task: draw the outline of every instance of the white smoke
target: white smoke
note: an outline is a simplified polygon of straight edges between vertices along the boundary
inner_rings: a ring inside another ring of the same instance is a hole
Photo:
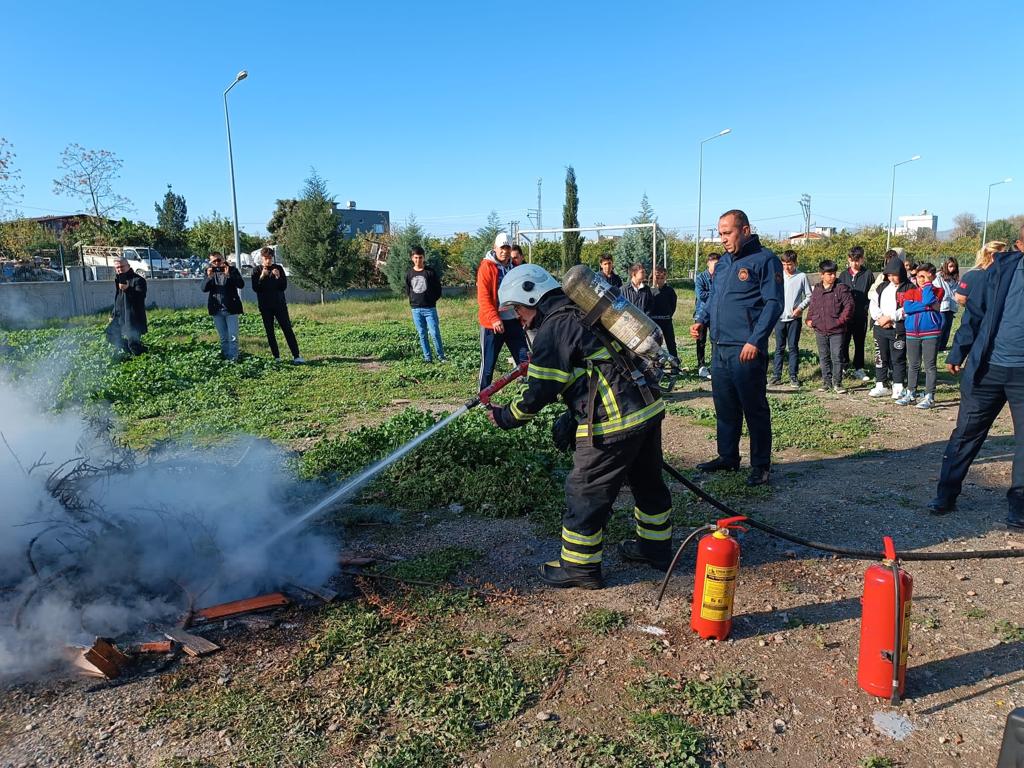
[[[194,609],[279,588],[290,582],[320,586],[337,568],[337,545],[324,536],[305,530],[266,547],[264,542],[296,515],[313,489],[299,485],[287,465],[287,457],[275,446],[251,439],[213,448],[170,446],[143,460],[124,453],[101,439],[90,439],[86,422],[79,413],[50,414],[35,406],[22,387],[0,381],[0,429],[8,446],[0,444],[0,677],[37,672],[59,658],[66,644],[92,640],[93,635],[122,636],[146,630],[157,640],[156,626],[172,626],[191,604]],[[64,503],[54,496],[55,480],[67,478],[57,489]]]

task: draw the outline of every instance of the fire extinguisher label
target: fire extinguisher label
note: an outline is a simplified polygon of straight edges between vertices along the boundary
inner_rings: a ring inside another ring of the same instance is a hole
[[[899,662],[899,666],[905,666],[908,660],[909,644],[909,626],[908,621],[911,615],[911,600],[906,600],[903,604],[903,609],[901,621],[901,644]]]
[[[722,567],[708,564],[705,568],[700,618],[712,621],[727,621],[731,619],[733,602],[738,566]]]

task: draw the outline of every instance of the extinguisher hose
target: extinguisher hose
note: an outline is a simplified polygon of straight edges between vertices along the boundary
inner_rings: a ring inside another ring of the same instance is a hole
[[[686,537],[678,548],[666,572],[657,596],[656,603],[656,609],[660,607],[660,603],[666,590],[670,578],[687,545],[701,533],[707,531],[716,529],[716,526],[712,524],[707,524],[697,528]]]
[[[901,601],[901,589],[900,585],[901,575],[898,563],[894,560],[890,565],[894,580],[894,603],[895,607],[894,626],[894,644],[892,658],[892,673],[891,704],[900,705],[899,678],[899,670],[902,654],[902,637],[903,629],[901,625],[903,616]]]
[[[876,550],[869,550],[846,547],[811,540],[787,532],[756,520],[748,515],[744,515],[746,524],[777,538],[799,545],[853,559],[878,560],[880,553]],[[1024,557],[1024,549],[1002,549],[1000,550],[979,550],[944,552],[903,552],[899,554],[900,559],[906,561],[941,561],[971,559],[985,559],[1018,558]],[[673,478],[697,496],[728,516],[737,516],[742,514],[715,498],[666,462],[663,463],[664,470]]]

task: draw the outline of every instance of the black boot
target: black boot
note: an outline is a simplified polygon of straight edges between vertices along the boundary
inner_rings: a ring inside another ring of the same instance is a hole
[[[604,585],[600,565],[592,566],[576,566],[556,560],[542,564],[539,568],[539,573],[543,582],[551,586],[560,588],[577,587],[585,589],[602,589]]]
[[[751,467],[746,483],[750,487],[768,484],[770,480],[771,469],[770,466],[764,466],[760,467]]]
[[[650,544],[640,539],[627,539],[618,544],[618,552],[623,559],[631,562],[642,563],[663,572],[667,571],[672,559],[672,553],[671,542],[664,542],[663,546]]]
[[[1011,530],[1024,531],[1024,494],[1012,490],[1007,496],[1008,502],[1008,513],[1005,523],[1007,528]]]
[[[936,496],[927,505],[928,512],[933,515],[942,516],[950,513],[954,511],[956,507],[956,498],[948,498],[941,496]]]
[[[716,457],[715,459],[696,465],[697,470],[704,473],[712,473],[722,471],[735,471],[739,469],[738,462],[734,464],[726,461],[720,457]]]

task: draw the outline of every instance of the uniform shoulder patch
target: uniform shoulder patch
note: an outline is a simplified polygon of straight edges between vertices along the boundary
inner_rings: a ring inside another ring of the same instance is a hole
[[[740,281],[748,281],[750,277],[749,270],[745,267],[741,267],[737,272],[737,276]]]

